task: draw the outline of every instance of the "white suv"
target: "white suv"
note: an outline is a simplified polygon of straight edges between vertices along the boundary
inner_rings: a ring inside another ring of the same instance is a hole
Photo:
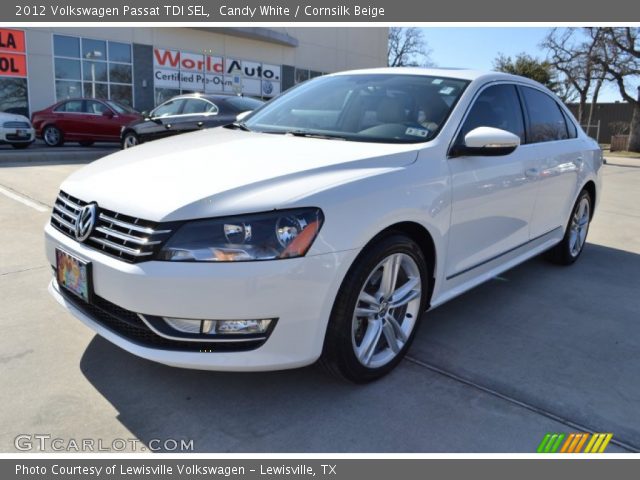
[[[602,155],[597,143],[585,134],[562,103],[540,84],[517,76],[459,70],[375,69],[328,75],[299,85],[227,128],[196,132],[119,152],[80,169],[63,183],[46,231],[46,254],[56,273],[49,290],[58,302],[105,338],[136,355],[173,366],[217,370],[266,370],[299,367],[320,360],[329,370],[356,382],[370,381],[390,371],[406,353],[425,312],[545,250],[554,261],[570,265],[582,251],[599,192]]]

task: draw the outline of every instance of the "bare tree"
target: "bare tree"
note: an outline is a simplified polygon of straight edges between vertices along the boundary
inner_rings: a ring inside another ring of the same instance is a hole
[[[640,76],[640,29],[636,27],[587,27],[586,30],[591,38],[599,36],[601,42],[597,52],[597,61],[609,80],[616,85],[622,98],[633,106],[633,112],[629,132],[629,151],[640,152],[640,98],[636,95]]]
[[[548,50],[548,61],[559,74],[561,83],[565,83],[569,89],[574,90],[578,101],[578,121],[583,124],[586,107],[590,94],[592,99],[587,122],[590,126],[592,119],[593,111],[598,98],[601,87],[605,79],[605,74],[597,60],[597,52],[601,45],[601,34],[597,33],[592,36],[585,37],[580,30],[573,28],[562,29],[552,28],[540,46]]]
[[[416,27],[405,28],[397,27],[390,27],[388,35],[388,65],[392,67],[411,66],[432,66],[433,64],[430,59],[430,55],[431,51],[428,47],[427,43],[424,38],[422,30]]]

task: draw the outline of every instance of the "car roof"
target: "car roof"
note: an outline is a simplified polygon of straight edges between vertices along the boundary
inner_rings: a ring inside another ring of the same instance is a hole
[[[432,68],[410,67],[388,67],[384,68],[377,68],[354,70],[336,73],[330,75],[335,76],[344,75],[377,74],[412,75],[418,75],[444,77],[472,81],[487,81],[505,80],[516,81],[533,85],[540,86],[539,83],[525,77],[499,72],[478,70],[459,68]]]
[[[70,101],[74,101],[93,100],[102,102],[109,101],[111,100],[101,98],[81,97],[74,97],[70,98],[66,98],[59,101],[56,103],[60,103]]]
[[[249,98],[253,99],[255,98],[250,97],[234,95],[230,94],[218,94],[194,93],[185,94],[177,95],[169,100],[185,98],[201,98],[212,101],[220,100],[224,100],[232,98]],[[256,99],[255,100],[261,101],[262,100]]]

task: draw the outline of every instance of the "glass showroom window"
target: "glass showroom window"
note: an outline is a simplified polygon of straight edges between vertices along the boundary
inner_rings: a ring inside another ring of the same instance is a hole
[[[56,91],[56,97],[58,101],[66,98],[79,97],[102,98],[115,100],[131,106],[133,102],[132,53],[130,44],[126,43],[58,35],[54,35],[54,56]]]
[[[27,78],[0,77],[0,112],[5,112],[29,116]]]

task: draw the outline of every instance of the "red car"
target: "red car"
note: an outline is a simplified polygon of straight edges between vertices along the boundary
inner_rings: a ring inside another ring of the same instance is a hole
[[[47,108],[32,114],[32,122],[37,138],[42,138],[48,146],[60,146],[66,141],[75,141],[84,146],[89,146],[96,142],[120,142],[120,135],[122,127],[132,122],[143,118],[139,113],[127,106],[112,100],[85,98],[75,98],[61,101]]]

